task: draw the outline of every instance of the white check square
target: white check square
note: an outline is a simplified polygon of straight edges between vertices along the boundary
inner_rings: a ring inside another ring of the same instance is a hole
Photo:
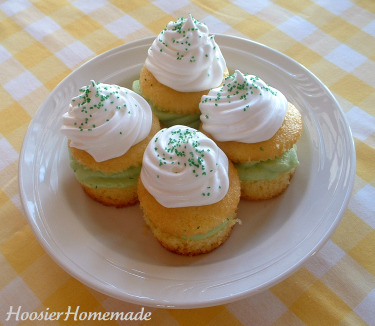
[[[330,240],[322,247],[322,249],[313,256],[305,263],[305,267],[312,273],[317,277],[320,278],[327,272],[339,261],[345,256],[345,252],[339,247]]]
[[[21,308],[20,313],[25,312],[31,312],[38,307],[41,303],[37,297],[22,279],[21,277],[17,277],[0,290],[0,321],[5,325],[16,325],[21,322],[16,320],[16,315],[12,314],[17,312],[20,306]]]
[[[52,33],[61,28],[55,21],[48,17],[43,17],[45,18],[40,19],[29,25],[25,28],[26,31],[37,40],[39,41],[40,40],[44,37]]]
[[[0,46],[0,63],[4,62],[5,61],[11,57],[13,56],[1,45]]]
[[[373,289],[368,295],[354,310],[362,319],[370,325],[373,325],[375,320],[375,308],[374,310],[375,304],[375,289]]]
[[[364,31],[374,37],[375,37],[375,20],[372,21],[367,25],[363,28],[363,32]]]
[[[351,199],[349,203],[348,208],[352,210],[355,214],[363,220],[369,225],[375,229],[375,188],[368,184],[367,184],[354,195]]]
[[[347,72],[351,72],[367,60],[367,58],[363,55],[348,46],[344,44],[341,44],[325,56],[325,59],[336,65]]]
[[[26,9],[31,6],[31,3],[29,1],[25,0],[19,0],[17,1],[11,0],[7,1],[6,1],[0,4],[0,8],[6,15],[11,16],[21,11]]]
[[[72,4],[83,12],[87,14],[88,14],[93,11],[97,10],[104,6],[108,4],[108,1],[104,0],[86,1],[88,0],[77,0],[76,2],[75,0]]]
[[[201,22],[202,22],[208,26],[209,26],[209,30],[210,34],[224,33],[231,28],[231,27],[226,24],[213,16],[210,15],[201,20]]]
[[[190,2],[186,0],[173,1],[167,0],[158,0],[153,2],[153,4],[157,6],[169,14],[171,14],[181,8],[189,4]]]
[[[234,303],[228,304],[227,308],[245,325],[257,325],[270,326],[274,324],[288,309],[271,291],[268,290],[263,292],[256,294],[246,299],[241,300]],[[268,308],[272,307],[272,309]]]
[[[139,22],[128,15],[125,15],[120,18],[106,25],[105,27],[120,39],[124,38],[128,35],[144,27],[143,26],[143,25],[139,23]]]
[[[318,0],[316,3],[324,8],[329,11],[336,15],[339,15],[346,10],[353,6],[353,4],[351,1],[345,0],[336,1],[328,0]]]
[[[346,117],[350,125],[353,136],[358,139],[362,141],[366,140],[369,136],[375,133],[375,117],[374,117],[357,107],[353,107],[351,110],[346,113]]]
[[[81,42],[77,41],[55,53],[56,56],[62,61],[70,68],[74,68],[77,65],[90,57],[95,53],[92,51],[85,45]]]
[[[248,12],[252,14],[256,14],[263,9],[271,5],[271,2],[267,0],[251,0],[253,1],[245,0],[237,0],[233,2],[235,3],[234,4]]]
[[[30,71],[25,71],[25,72],[12,79],[8,82],[3,85],[3,86],[13,98],[17,101],[26,96],[41,86],[42,84]]]
[[[16,151],[6,139],[7,138],[1,138],[0,141],[0,170],[4,169],[6,167],[18,159],[18,154]]]
[[[301,17],[297,15],[295,15],[290,18],[277,27],[285,33],[293,38],[298,41],[300,41],[307,37],[313,33],[317,30],[317,27]]]

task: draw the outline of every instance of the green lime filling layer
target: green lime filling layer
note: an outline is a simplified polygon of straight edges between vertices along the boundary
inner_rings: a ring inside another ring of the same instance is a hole
[[[204,234],[196,234],[192,236],[189,237],[183,236],[180,237],[185,240],[190,240],[197,241],[206,239],[218,233],[226,227],[230,220],[228,217],[225,221],[215,228],[211,230]]]
[[[151,101],[147,100],[149,103],[153,111],[158,118],[166,127],[170,127],[174,125],[185,125],[193,128],[198,129],[200,124],[200,113],[194,114],[184,114],[172,113],[160,110],[155,106],[153,105]],[[133,91],[142,96],[142,92],[140,86],[139,80],[135,80],[132,85]]]
[[[95,171],[80,164],[71,156],[70,161],[70,165],[73,170],[78,181],[88,187],[93,188],[125,188],[137,185],[137,183],[141,168],[141,166],[137,167],[131,167],[121,172],[115,173],[106,174],[100,171]]]
[[[296,150],[296,145],[293,148],[283,154],[282,156],[272,160],[263,161],[247,163],[236,163],[235,166],[238,172],[240,180],[245,181],[273,180],[277,178],[281,173],[288,172],[295,168],[299,163]]]

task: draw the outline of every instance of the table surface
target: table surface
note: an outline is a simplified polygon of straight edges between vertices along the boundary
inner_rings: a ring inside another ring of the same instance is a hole
[[[151,325],[375,325],[375,88],[375,2],[371,0],[355,0],[249,1],[244,0],[172,1],[166,0],[146,1],[106,1],[46,1],[9,0],[0,2],[0,211],[0,323],[7,325],[43,323],[16,321],[15,315],[7,321],[8,312],[19,307],[25,312],[66,311],[68,307],[80,307],[80,311],[139,312],[143,307],[109,297],[85,286],[61,269],[47,254],[39,244],[28,223],[21,203],[18,184],[18,161],[24,137],[30,122],[45,99],[61,80],[85,62],[103,52],[131,41],[158,34],[168,22],[191,13],[197,19],[207,24],[211,33],[219,33],[247,38],[269,46],[298,61],[316,75],[332,92],[338,101],[351,127],[356,151],[357,165],[353,191],[348,207],[338,227],[324,246],[299,269],[285,280],[263,292],[230,304],[198,309],[163,309],[144,307],[144,312],[151,312]],[[119,321],[107,321],[109,325],[126,324]],[[47,325],[59,325],[63,321],[49,321]]]

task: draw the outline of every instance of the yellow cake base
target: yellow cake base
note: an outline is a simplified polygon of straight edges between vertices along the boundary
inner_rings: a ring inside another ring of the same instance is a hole
[[[146,67],[143,67],[141,71],[139,80],[142,93],[142,96],[149,101],[159,110],[172,113],[185,114],[200,114],[199,105],[202,95],[208,95],[209,89],[197,92],[180,92],[173,89],[160,83]],[[223,78],[229,74],[227,69],[224,74]]]
[[[230,183],[228,191],[225,197],[218,202],[210,205],[173,208],[168,208],[161,205],[147,190],[144,186],[140,177],[138,183],[138,197],[140,202],[140,206],[144,214],[146,223],[150,226],[153,233],[160,243],[169,250],[184,255],[196,255],[202,253],[206,253],[216,248],[226,241],[230,234],[232,227],[239,220],[236,220],[236,214],[240,197],[240,182],[237,171],[232,163],[228,161],[229,165],[229,177]],[[224,223],[228,223],[219,232],[203,240],[187,240],[196,235],[204,235],[215,229]]]
[[[241,181],[241,198],[247,200],[264,200],[273,198],[280,195],[289,187],[290,181],[294,174],[295,168],[288,172],[281,173],[279,177],[273,180],[247,181]]]
[[[180,237],[175,236],[165,232],[154,226],[146,216],[144,216],[145,222],[150,228],[153,234],[160,244],[166,249],[172,252],[180,255],[189,256],[193,256],[211,252],[215,249],[224,244],[231,234],[235,224],[238,220],[234,217],[230,219],[230,221],[226,227],[213,236],[205,239],[200,240],[196,240],[184,239]]]
[[[136,204],[138,201],[137,191],[137,187],[133,186],[125,188],[92,188],[88,187],[83,184],[81,185],[86,194],[96,201],[106,206],[114,206],[118,208],[129,206]]]

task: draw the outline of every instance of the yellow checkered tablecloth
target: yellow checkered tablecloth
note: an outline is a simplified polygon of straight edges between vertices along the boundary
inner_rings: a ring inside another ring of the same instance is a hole
[[[184,310],[160,309],[145,307],[145,312],[151,312],[151,320],[131,324],[167,325],[375,325],[375,1],[371,0],[204,0],[200,1],[140,0],[57,0],[1,0],[0,5],[0,257],[0,323],[7,325],[46,324],[50,325],[69,324],[60,320],[39,322],[6,320],[11,305],[15,309],[20,306],[26,312],[66,311],[67,307],[80,306],[81,311],[139,311],[141,307],[114,299],[88,288],[61,269],[42,249],[27,222],[20,200],[18,184],[18,160],[24,136],[31,120],[42,103],[61,80],[87,60],[105,51],[128,42],[157,34],[171,20],[190,14],[209,25],[211,33],[220,33],[248,38],[269,46],[297,60],[320,78],[334,94],[341,106],[351,127],[356,148],[357,166],[354,188],[350,203],[338,228],[322,249],[286,280],[261,293],[233,303],[207,308]],[[125,322],[107,321],[108,325],[125,324]]]

